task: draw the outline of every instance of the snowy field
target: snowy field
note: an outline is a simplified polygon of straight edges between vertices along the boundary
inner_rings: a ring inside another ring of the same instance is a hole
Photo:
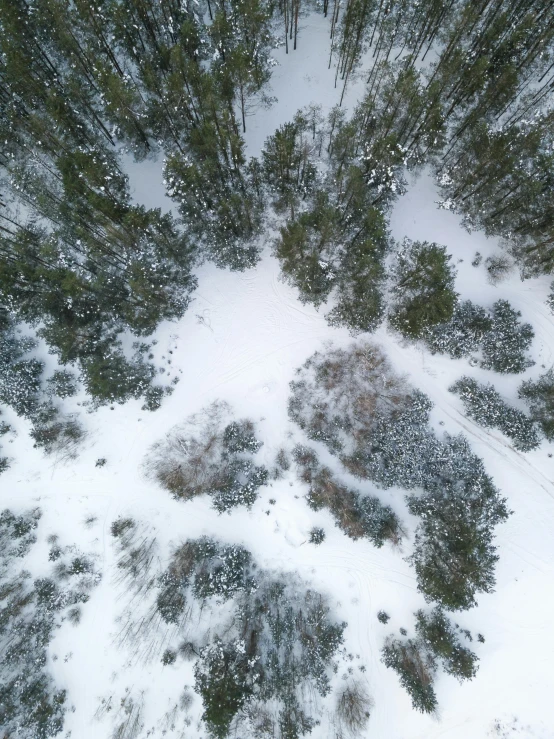
[[[112,732],[111,718],[95,719],[101,698],[112,695],[117,704],[127,691],[145,696],[144,737],[202,737],[200,698],[192,703],[190,727],[173,730],[161,720],[186,685],[193,686],[192,662],[163,666],[158,659],[146,663],[117,642],[127,597],[116,577],[116,555],[109,527],[118,516],[131,516],[157,538],[161,571],[173,546],[188,538],[208,535],[246,546],[263,568],[295,572],[330,599],[338,619],[346,621],[345,644],[354,668],[365,665],[363,676],[374,703],[366,735],[375,739],[483,739],[487,737],[554,738],[552,658],[554,654],[554,460],[547,442],[531,453],[518,453],[498,431],[487,431],[464,416],[462,402],[447,389],[463,373],[494,384],[506,399],[517,405],[517,388],[523,379],[535,377],[554,364],[554,324],[545,302],[551,281],[546,277],[522,282],[516,272],[495,287],[488,283],[485,268],[470,266],[476,250],[486,257],[500,250],[495,240],[463,230],[459,217],[436,206],[440,198],[429,175],[422,174],[395,205],[391,221],[392,236],[444,243],[457,270],[456,291],[486,307],[505,297],[535,329],[532,355],[536,364],[523,375],[502,376],[404,344],[382,327],[371,339],[384,348],[394,367],[433,400],[432,422],[438,430],[465,434],[514,512],[497,530],[498,562],[496,592],[478,597],[478,607],[452,617],[463,628],[485,635],[486,643],[471,645],[480,658],[478,676],[464,685],[440,672],[435,685],[440,708],[437,716],[416,714],[396,675],[379,661],[385,635],[404,626],[413,632],[413,612],[425,605],[406,557],[410,552],[416,520],[408,514],[400,491],[379,491],[379,497],[396,511],[409,532],[400,549],[375,549],[368,541],[350,541],[334,524],[329,513],[310,511],[305,500],[306,489],[292,470],[263,489],[252,510],[239,509],[219,516],[204,497],[183,504],[145,477],[143,465],[149,447],[174,425],[219,398],[231,404],[237,416],[256,420],[263,445],[257,459],[271,468],[279,448],[304,439],[287,417],[287,400],[295,369],[328,341],[344,347],[353,341],[346,331],[329,328],[321,311],[300,304],[295,291],[279,279],[279,263],[271,255],[271,233],[260,265],[240,275],[207,265],[198,271],[199,285],[192,304],[181,322],[163,324],[156,333],[155,364],[164,371],[166,383],[178,376],[174,392],[155,413],[141,412],[139,400],[81,416],[89,434],[76,460],[53,460],[33,448],[24,423],[7,410],[4,417],[19,433],[4,450],[15,461],[1,479],[2,507],[43,509],[38,541],[24,565],[36,578],[47,563],[47,535],[56,533],[63,545],[78,543],[81,550],[94,553],[103,580],[92,592],[78,628],[64,622],[51,645],[49,671],[69,695],[65,729],[75,739],[102,739]],[[299,50],[287,56],[279,49],[270,93],[279,99],[270,110],[260,110],[247,121],[248,153],[257,156],[266,137],[300,107],[316,102],[328,109],[338,102],[340,91],[333,88],[334,69],[328,70],[327,22],[320,18],[321,33],[299,38]],[[150,206],[171,207],[162,190],[160,164],[128,165],[136,199]],[[324,527],[327,537],[319,548],[305,544],[312,526]],[[345,102],[351,104],[361,89],[361,81],[350,88]],[[372,486],[341,475],[342,480],[369,492]],[[386,627],[375,616],[382,608],[392,616]],[[328,737],[323,725],[312,732],[315,739]],[[106,466],[95,468],[95,460],[105,457]],[[321,460],[331,459],[321,447]]]

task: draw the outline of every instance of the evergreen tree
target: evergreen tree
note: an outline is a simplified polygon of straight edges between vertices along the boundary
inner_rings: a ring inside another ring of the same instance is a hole
[[[447,321],[452,317],[457,298],[454,288],[454,270],[448,263],[450,257],[445,253],[447,248],[426,242],[413,242],[406,240],[398,254],[393,271],[393,294],[396,298],[389,317],[390,324],[405,336],[411,338],[421,338],[429,327]]]
[[[505,402],[492,385],[482,385],[472,378],[463,377],[451,386],[449,390],[460,395],[466,412],[469,417],[485,427],[497,428],[512,440],[516,449],[526,452],[536,448],[540,442],[534,423],[523,413]]]
[[[526,380],[520,387],[517,394],[528,404],[530,412],[531,418],[539,425],[548,441],[554,440],[554,371],[552,368],[535,380]]]

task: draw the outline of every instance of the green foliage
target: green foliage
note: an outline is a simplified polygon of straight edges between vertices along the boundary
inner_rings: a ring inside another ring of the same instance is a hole
[[[318,546],[324,542],[325,538],[325,533],[324,529],[317,527],[313,527],[310,532],[309,541],[314,545]]]
[[[226,739],[233,718],[251,695],[253,690],[252,679],[252,672],[249,667],[248,658],[240,648],[241,644],[229,643],[224,644],[218,640],[201,651],[201,660],[195,665],[195,687],[202,697],[204,707],[203,720],[206,724],[211,736],[220,739]]]
[[[393,271],[393,293],[395,297],[389,318],[391,325],[405,336],[413,339],[421,338],[430,327],[450,320],[454,312],[457,296],[453,289],[454,283],[454,269],[448,264],[450,257],[445,253],[447,248],[426,242],[411,242],[407,239],[398,254]]]
[[[132,398],[138,398],[146,392],[155,374],[153,366],[145,363],[141,355],[137,354],[132,360],[127,359],[121,349],[121,345],[113,342],[110,348],[105,347],[105,352],[99,352],[86,358],[83,362],[83,382],[87,391],[93,398],[96,405],[101,405],[115,402],[122,403]]]
[[[518,391],[518,395],[528,404],[532,420],[539,425],[548,441],[554,440],[554,369],[551,368],[536,380],[528,380],[522,383]]]
[[[483,360],[480,366],[502,373],[521,373],[534,364],[525,354],[531,344],[535,333],[529,323],[520,324],[519,319],[522,313],[513,309],[507,300],[499,300],[492,307],[491,315],[492,327],[484,336],[482,346]]]
[[[441,661],[447,673],[454,676],[460,681],[473,679],[477,671],[476,663],[479,658],[468,649],[461,645],[452,625],[444,615],[440,608],[435,608],[431,613],[427,614],[420,610],[416,614],[416,632],[436,658]]]
[[[66,370],[56,370],[51,377],[47,379],[46,383],[48,387],[48,392],[52,395],[56,396],[62,399],[74,396],[77,392],[77,380],[74,374]]]
[[[457,393],[461,397],[465,410],[469,417],[485,427],[497,428],[512,440],[516,449],[526,452],[536,448],[540,442],[533,420],[529,419],[525,414],[506,403],[497,392],[492,385],[482,385],[472,378],[462,377],[448,389],[452,392]]]
[[[301,479],[310,484],[310,491],[307,497],[308,505],[314,510],[326,508],[330,511],[339,527],[352,539],[367,538],[377,547],[381,547],[386,540],[397,544],[402,536],[402,529],[397,516],[389,506],[385,506],[374,496],[363,496],[359,492],[351,490],[337,481],[329,468],[320,466],[312,450],[297,445],[293,453],[301,474]]]
[[[437,701],[433,686],[433,680],[436,669],[436,663],[432,656],[421,648],[417,641],[409,639],[403,641],[389,638],[382,651],[382,660],[386,666],[395,670],[398,674],[402,685],[411,696],[413,708],[423,713],[433,713],[437,707]]]

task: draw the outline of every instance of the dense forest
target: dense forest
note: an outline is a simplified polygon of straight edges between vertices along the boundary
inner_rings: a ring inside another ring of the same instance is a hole
[[[498,238],[503,252],[481,265],[481,255],[467,254],[494,284],[515,269],[523,281],[554,273],[554,4],[547,0],[101,0],[0,0],[0,402],[28,421],[32,442],[46,454],[73,458],[86,434],[80,415],[67,411],[65,400],[83,392],[88,412],[139,399],[145,412],[159,409],[180,378],[163,383],[153,362],[153,334],[163,321],[178,321],[193,303],[202,264],[236,272],[255,269],[267,246],[301,302],[324,312],[328,325],[348,330],[355,341],[347,348],[326,347],[305,360],[291,384],[288,415],[301,443],[284,442],[270,469],[257,458],[262,446],[254,419],[238,418],[224,400],[205,406],[149,448],[144,475],[182,504],[207,493],[215,515],[253,506],[269,481],[293,478],[311,511],[327,511],[346,538],[399,548],[413,524],[414,536],[408,559],[427,609],[414,613],[414,638],[386,637],[380,659],[395,672],[420,713],[437,711],[434,681],[439,669],[461,681],[475,677],[479,657],[463,644],[464,631],[447,614],[470,609],[495,586],[495,528],[512,514],[505,499],[466,438],[440,433],[431,425],[432,401],[397,372],[368,334],[384,328],[400,342],[500,375],[498,388],[464,374],[449,389],[476,425],[501,431],[512,448],[525,454],[554,439],[554,370],[520,381],[517,399],[504,398],[502,380],[532,367],[533,328],[504,296],[481,306],[456,292],[456,267],[445,245],[406,237],[400,244],[391,237],[390,213],[411,177],[428,170],[441,190],[441,208],[459,213],[466,227]],[[300,579],[264,569],[247,549],[205,537],[183,540],[159,572],[153,565],[155,537],[132,518],[114,520],[110,532],[125,587],[152,602],[140,628],[129,622],[128,641],[137,644],[148,630],[164,629],[162,661],[194,660],[194,689],[203,702],[202,729],[217,739],[234,736],[292,739],[318,734],[318,702],[330,694],[348,629],[325,598]],[[3,650],[0,728],[7,738],[44,739],[62,732],[65,696],[47,673],[45,651],[60,618],[76,621],[100,578],[94,560],[50,541],[51,575],[31,583],[18,563],[32,548],[41,513],[5,510],[0,519],[2,547],[0,637]],[[297,55],[311,32],[306,19],[316,14],[326,21],[329,39],[319,62],[330,69],[339,104],[328,110],[311,103],[267,135],[260,156],[248,158],[245,138],[256,112],[276,104],[271,91],[275,48]],[[350,677],[334,695],[333,737],[363,736],[373,707],[363,683]],[[163,161],[163,186],[175,205],[172,213],[136,204],[123,161],[131,156],[136,162]],[[123,719],[110,736],[126,739],[142,736],[137,698],[128,697]],[[185,639],[185,624],[205,611],[219,613],[220,624],[194,640]],[[379,493],[400,488],[407,524]],[[308,543],[321,547],[326,533],[315,526]],[[345,104],[352,86],[362,91],[352,107]],[[3,448],[0,473],[14,463]],[[55,370],[48,369],[40,351],[52,354]],[[11,432],[0,416],[0,438]]]

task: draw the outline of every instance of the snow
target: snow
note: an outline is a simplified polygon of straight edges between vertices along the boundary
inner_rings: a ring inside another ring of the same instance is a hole
[[[116,553],[109,526],[121,514],[143,523],[157,537],[162,570],[173,545],[204,534],[247,547],[262,567],[298,573],[320,591],[328,593],[339,620],[347,620],[346,647],[368,668],[364,675],[375,706],[365,735],[374,739],[479,739],[497,735],[544,739],[554,736],[552,657],[554,653],[554,546],[554,502],[553,463],[546,443],[530,454],[517,453],[498,431],[482,429],[463,415],[463,403],[446,389],[463,374],[494,385],[512,403],[522,379],[538,375],[554,363],[554,325],[545,302],[550,281],[545,277],[522,282],[516,272],[498,286],[488,284],[484,267],[470,266],[476,250],[486,256],[500,251],[497,241],[464,230],[456,214],[436,207],[440,197],[428,173],[423,173],[396,203],[390,224],[394,237],[435,241],[446,246],[458,271],[455,287],[462,297],[487,306],[506,297],[534,327],[533,368],[518,376],[502,376],[401,343],[382,326],[372,339],[383,347],[395,367],[435,402],[432,419],[437,429],[466,434],[514,513],[496,532],[499,555],[496,593],[479,597],[479,607],[453,618],[463,627],[485,635],[485,644],[473,644],[481,659],[476,679],[462,685],[442,674],[437,678],[438,717],[416,714],[396,675],[379,662],[384,637],[404,626],[413,635],[413,612],[425,605],[406,560],[416,521],[407,514],[400,491],[378,491],[380,499],[398,512],[410,535],[400,550],[351,541],[334,526],[330,513],[310,511],[303,497],[307,491],[292,473],[263,490],[251,511],[239,509],[219,517],[205,497],[185,503],[172,500],[168,493],[146,479],[142,465],[149,448],[173,426],[219,398],[230,403],[238,417],[252,417],[264,444],[256,460],[271,467],[278,449],[303,438],[287,417],[288,389],[296,368],[329,341],[345,346],[352,341],[346,331],[330,328],[324,320],[325,307],[318,311],[299,302],[295,291],[280,280],[278,264],[267,249],[259,266],[242,274],[221,271],[208,264],[198,271],[199,287],[182,321],[162,324],[156,334],[155,365],[164,369],[166,381],[179,377],[174,394],[154,413],[142,412],[138,401],[81,415],[89,434],[77,460],[52,460],[33,448],[24,424],[7,411],[3,418],[20,432],[11,445],[3,441],[4,452],[16,460],[0,481],[1,506],[17,510],[39,505],[44,513],[37,532],[39,542],[24,563],[36,576],[46,568],[46,536],[56,532],[62,545],[77,543],[82,551],[95,553],[102,580],[84,607],[80,626],[63,625],[50,648],[50,669],[58,685],[67,688],[75,712],[67,712],[65,728],[76,739],[91,739],[109,735],[110,722],[92,719],[102,697],[113,693],[118,703],[126,688],[145,695],[145,730],[156,727],[187,684],[193,685],[192,662],[163,667],[158,660],[143,664],[115,643],[127,597],[116,581]],[[317,17],[315,33],[300,37],[297,54],[279,49],[271,91],[280,101],[269,111],[261,110],[247,121],[248,153],[255,156],[274,127],[290,119],[299,107],[318,101],[328,109],[338,101],[341,92],[333,89],[334,69],[327,70],[327,22]],[[169,202],[162,193],[159,163],[128,164],[137,201],[166,209]],[[324,527],[327,537],[320,547],[305,544],[312,526]],[[197,695],[190,714],[196,718],[182,736],[201,737],[196,721],[201,711]],[[375,618],[381,608],[392,616],[386,627]],[[506,735],[493,730],[496,719],[506,728]],[[326,737],[323,728],[315,727],[313,738]],[[88,529],[83,523],[90,515],[98,518]],[[99,457],[108,459],[104,468],[94,467]]]

